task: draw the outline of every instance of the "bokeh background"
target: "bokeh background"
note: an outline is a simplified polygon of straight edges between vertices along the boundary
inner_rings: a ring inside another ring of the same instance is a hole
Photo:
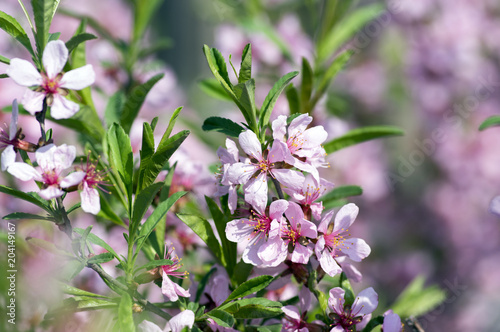
[[[448,293],[444,303],[419,320],[425,331],[500,331],[500,217],[489,204],[500,192],[500,129],[478,130],[480,123],[489,116],[500,113],[500,2],[495,0],[393,0],[379,3],[386,9],[377,13],[348,46],[356,50],[355,54],[314,110],[315,123],[325,126],[331,139],[351,129],[369,125],[385,124],[403,127],[406,136],[369,142],[334,153],[327,158],[332,167],[321,174],[337,185],[360,185],[364,190],[364,195],[351,199],[362,209],[354,232],[371,244],[372,254],[358,266],[364,276],[362,283],[353,285],[358,291],[370,284],[376,289],[383,305],[390,305],[414,276],[423,275],[429,284],[437,284]],[[191,190],[198,195],[213,193],[213,174],[208,169],[218,161],[214,150],[225,142],[222,134],[201,132],[201,124],[207,116],[218,115],[241,121],[235,106],[215,98],[199,87],[199,81],[212,77],[202,51],[203,43],[218,48],[226,58],[231,54],[237,68],[243,47],[250,42],[253,48],[254,74],[257,80],[257,104],[261,103],[273,82],[287,71],[300,70],[301,56],[313,62],[316,56],[315,43],[325,1],[263,0],[242,1],[220,0],[164,1],[155,16],[147,38],[151,43],[160,41],[167,47],[154,53],[132,73],[141,82],[160,72],[166,74],[148,97],[139,117],[148,121],[155,116],[160,116],[159,128],[164,127],[174,109],[183,104],[179,127],[191,128],[192,134],[176,157],[179,163],[178,185]],[[20,313],[23,326],[30,327],[39,323],[48,306],[56,302],[59,295],[52,292],[48,276],[56,260],[21,243],[18,250],[22,304]],[[126,0],[63,0],[60,5],[67,13],[56,15],[51,32],[62,31],[61,39],[69,40],[79,23],[74,14],[91,16],[116,38],[129,39],[132,19],[130,5]],[[102,115],[109,97],[127,82],[127,74],[120,65],[124,60],[107,39],[88,41],[87,56],[98,74],[93,96]],[[19,237],[33,236],[55,241],[64,240],[52,225],[33,221],[22,221],[17,224]],[[21,98],[24,90],[8,79],[0,79],[0,107],[10,106],[14,97]],[[0,32],[0,55],[29,58],[7,34]],[[32,208],[1,193],[1,215]],[[0,9],[27,23],[16,0],[2,0]],[[22,118],[23,131],[31,141],[37,141],[38,129],[32,118]],[[122,236],[111,227],[97,224],[93,228],[111,241]],[[281,96],[272,116],[289,113],[287,101]],[[2,175],[2,182],[28,190],[35,188]],[[81,213],[74,222],[82,226],[94,223],[92,218]],[[80,282],[95,290],[93,276],[80,277]],[[132,132],[138,150],[141,133],[139,124]],[[183,245],[195,241],[187,231],[182,237]],[[51,125],[66,141],[66,129]],[[353,7],[367,6],[376,2],[360,0]],[[0,122],[9,123],[10,115],[2,113]],[[0,64],[0,72],[5,73],[5,65]],[[79,322],[73,321],[72,326],[77,330]],[[69,322],[60,331],[68,330]]]

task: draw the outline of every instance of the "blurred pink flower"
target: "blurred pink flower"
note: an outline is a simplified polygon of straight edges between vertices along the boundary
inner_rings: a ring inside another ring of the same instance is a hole
[[[378,294],[370,287],[360,292],[349,309],[345,307],[345,290],[339,287],[337,287],[330,290],[328,304],[334,316],[334,327],[329,332],[349,332],[353,326],[360,328],[367,324],[371,317],[371,313],[375,310],[378,305]]]
[[[188,272],[177,272],[182,266],[181,261],[178,256],[174,256],[173,252],[173,248],[169,248],[165,255],[165,259],[170,259],[173,263],[170,265],[165,265],[161,266],[163,279],[162,284],[162,294],[166,296],[169,300],[174,302],[178,300],[178,296],[187,297],[191,296],[189,290],[185,290],[180,286],[169,279],[169,276],[180,278],[185,278]],[[166,246],[164,250],[167,250]]]

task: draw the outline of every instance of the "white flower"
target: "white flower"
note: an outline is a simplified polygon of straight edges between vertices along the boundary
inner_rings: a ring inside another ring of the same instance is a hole
[[[64,119],[72,117],[79,109],[79,105],[65,98],[68,93],[68,89],[79,90],[89,86],[95,82],[95,74],[91,65],[87,65],[70,71],[66,73],[62,72],[68,58],[68,51],[64,42],[57,40],[48,43],[43,53],[42,60],[45,72],[39,73],[31,63],[25,60],[16,58],[12,59],[6,73],[18,84],[27,87],[36,87],[35,91],[30,89],[26,91],[22,101],[24,108],[33,115],[37,112],[42,111],[44,98],[46,99],[47,105],[51,107],[51,116],[55,119]]]

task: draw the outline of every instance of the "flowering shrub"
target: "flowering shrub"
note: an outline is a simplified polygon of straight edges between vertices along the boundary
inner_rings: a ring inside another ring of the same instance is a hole
[[[232,101],[241,113],[241,121],[212,115],[204,121],[202,129],[227,134],[225,147],[219,147],[216,154],[220,162],[216,176],[207,182],[200,167],[174,156],[187,144],[188,129],[175,133],[178,118],[183,116],[181,106],[173,112],[165,130],[158,137],[159,118],[143,121],[138,117],[148,95],[165,75],[158,74],[143,82],[134,72],[149,54],[141,51],[147,25],[160,1],[133,1],[134,21],[130,40],[116,40],[95,22],[70,12],[65,13],[81,20],[73,37],[64,43],[59,33],[49,33],[59,0],[33,0],[34,27],[27,13],[27,19],[33,28],[35,48],[22,27],[11,15],[1,12],[0,27],[21,43],[32,57],[33,63],[25,59],[0,57],[7,66],[5,78],[27,88],[21,100],[22,109],[14,99],[9,132],[1,131],[2,170],[22,181],[35,181],[38,190],[26,192],[13,185],[0,186],[1,192],[35,205],[44,211],[17,211],[4,217],[9,220],[30,219],[53,222],[68,237],[53,242],[38,238],[27,238],[27,242],[65,261],[57,280],[65,298],[45,313],[41,327],[57,329],[58,319],[81,311],[109,315],[106,322],[85,321],[85,330],[161,331],[160,325],[171,331],[362,331],[381,329],[385,332],[402,331],[401,319],[426,313],[443,300],[443,292],[434,287],[424,288],[419,278],[413,282],[393,305],[380,307],[377,294],[371,286],[355,295],[350,282],[361,282],[362,274],[351,262],[360,262],[370,255],[370,246],[350,229],[359,212],[358,206],[346,199],[363,193],[358,186],[336,186],[322,175],[322,169],[330,167],[326,154],[369,140],[403,134],[400,129],[388,126],[358,128],[338,137],[329,137],[323,125],[317,124],[314,111],[327,92],[327,88],[355,52],[341,48],[369,18],[360,14],[365,8],[338,11],[357,24],[347,24],[338,17],[330,17],[322,28],[333,31],[320,41],[315,62],[302,58],[300,86],[292,83],[299,71],[284,73],[267,92],[262,104],[256,102],[256,91],[262,89],[253,75],[252,44],[243,47],[239,71],[230,63],[237,81],[230,78],[225,57],[215,48],[204,46],[203,51],[214,79],[202,82],[221,98]],[[87,32],[87,24],[122,52],[119,67],[126,77],[116,92],[108,98],[103,122],[89,86],[99,84],[95,68],[86,62],[86,42],[98,37]],[[18,112],[33,116],[41,133],[37,142],[26,142],[18,123]],[[60,142],[66,140],[64,132],[46,128],[46,119],[78,132],[78,146]],[[80,208],[95,217],[87,228],[75,228],[70,214]],[[103,290],[88,290],[80,278],[102,279]],[[102,238],[94,230],[100,227],[109,230],[120,226],[117,236]],[[284,96],[291,111],[286,115],[273,113]],[[184,268],[174,251],[191,260],[190,269]],[[280,291],[287,287],[294,289],[290,298],[280,298]],[[137,127],[143,126],[141,139],[133,138]],[[80,191],[80,202],[73,203],[72,193]],[[208,194],[200,194],[204,185],[211,185]],[[264,50],[257,45],[257,54],[264,54]]]

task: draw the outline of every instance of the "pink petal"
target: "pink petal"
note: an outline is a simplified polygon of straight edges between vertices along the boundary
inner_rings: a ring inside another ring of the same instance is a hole
[[[289,206],[285,212],[285,214],[291,225],[293,229],[297,229],[297,223],[301,223],[304,218],[304,214],[302,208],[297,203],[293,202],[289,202]]]
[[[383,327],[383,331],[386,332],[401,332],[402,330],[401,320],[399,316],[391,310],[389,310],[384,313]]]
[[[254,231],[254,227],[248,224],[248,219],[237,219],[227,223],[225,228],[226,234],[227,239],[232,242],[236,242],[237,243],[243,241],[248,240],[250,236]]]
[[[261,267],[276,267],[285,260],[288,254],[288,249],[286,244],[280,237],[276,237],[272,239],[269,239],[265,244],[260,247],[258,253],[258,257],[263,261]]]
[[[63,69],[67,61],[68,57],[68,51],[64,43],[59,40],[48,42],[45,48],[43,53],[42,60],[47,76],[51,79],[55,78]]]
[[[321,215],[324,209],[322,202],[317,202],[319,203],[314,203],[310,205],[310,210],[311,208],[312,215],[315,220],[319,220],[321,219]]]
[[[331,329],[330,332],[346,332],[342,326],[338,325],[337,325]]]
[[[277,140],[275,140],[269,152],[268,158],[271,163],[273,163],[283,161],[291,165],[293,165],[295,161],[295,159],[292,155],[287,146],[284,142]]]
[[[27,61],[22,59],[15,58],[10,61],[10,65],[7,67],[6,72],[17,84],[28,87],[33,86],[37,86],[41,85],[43,81],[41,74],[37,70],[31,63]]]
[[[11,120],[9,128],[9,140],[13,140],[16,136],[17,132],[18,114],[19,113],[17,99],[14,99],[14,100],[12,104],[12,109]]]
[[[163,272],[162,290],[162,294],[166,296],[170,301],[174,302],[178,300],[178,295],[182,296],[183,297],[189,297],[190,295],[189,291],[186,290],[177,284],[171,281],[165,272]]]
[[[137,327],[139,332],[163,332],[163,330],[155,324],[149,321],[145,320],[144,319]]]
[[[16,157],[16,153],[13,146],[9,144],[4,150],[1,155],[1,170],[3,171],[7,170],[7,168],[15,162]]]
[[[285,141],[287,118],[285,115],[279,115],[272,123],[273,138],[276,140]]]
[[[99,213],[100,209],[100,199],[99,194],[96,188],[92,188],[88,187],[87,183],[84,183],[82,192],[80,193],[81,201],[81,207],[83,211],[96,215]]]
[[[288,305],[281,308],[285,315],[297,321],[299,321],[301,320],[300,313],[297,307],[290,305]]]
[[[250,130],[246,130],[239,135],[239,142],[241,147],[245,152],[248,155],[260,161],[263,159],[262,154],[262,150],[261,145],[255,133]]]
[[[342,252],[352,260],[358,262],[365,258],[370,254],[371,250],[369,246],[363,239],[355,238],[349,238],[344,241],[344,245],[342,248]]]
[[[41,174],[32,166],[25,163],[17,162],[13,162],[15,163],[10,164],[8,168],[7,169],[8,173],[12,174],[15,177],[21,180],[22,181],[27,181],[35,179],[36,180],[41,180]]]
[[[311,306],[312,296],[312,295],[311,291],[306,287],[302,287],[300,291],[299,292],[299,304],[298,304],[301,311],[302,312],[310,311],[309,310]]]
[[[355,266],[345,261],[346,257],[342,256],[343,257],[337,257],[336,259],[337,263],[339,263],[341,267],[343,272],[346,274],[347,278],[355,282],[361,282],[362,278],[362,274],[361,273]]]
[[[309,238],[314,239],[317,237],[317,228],[315,224],[305,219],[304,219],[300,221],[301,227],[301,235]]]
[[[366,315],[374,311],[378,305],[378,295],[371,286],[359,293],[354,302],[352,308],[352,313],[356,313],[356,315]]]
[[[21,101],[21,102],[26,111],[27,110],[30,114],[35,115],[36,112],[38,112],[42,111],[43,107],[43,101],[45,97],[45,94],[40,92],[36,92],[31,90],[26,90]]]
[[[54,152],[56,151],[57,147],[53,144],[49,144],[37,149],[37,150],[35,154],[37,162],[41,169],[45,171],[45,170],[50,171],[56,168],[56,166],[54,162]]]
[[[335,313],[340,314],[343,312],[343,307],[345,302],[344,297],[345,296],[345,292],[342,288],[338,287],[334,287],[336,288],[331,289],[329,293],[328,305]]]
[[[324,126],[316,126],[314,127],[306,130],[303,134],[304,144],[303,142],[302,148],[305,149],[311,149],[315,148],[319,146],[327,139],[328,135],[328,134],[323,127]]]
[[[268,199],[268,190],[267,177],[266,173],[260,173],[256,178],[252,178],[247,184],[244,189],[245,197],[245,201],[254,206],[266,206]]]
[[[194,324],[195,319],[195,315],[193,311],[189,310],[185,310],[171,318],[167,325],[167,330],[169,329],[173,332],[181,332],[184,327],[187,327],[192,328]]]
[[[237,193],[236,186],[230,185],[228,189],[228,205],[231,212],[233,214],[237,207],[237,199],[238,197]]]
[[[65,169],[71,167],[76,156],[76,150],[75,146],[63,144],[59,146],[53,151],[53,157],[54,163],[56,166],[56,168]]]
[[[77,185],[82,182],[82,181],[85,177],[86,173],[82,171],[77,171],[71,173],[61,180],[60,185],[62,188],[66,188]]]
[[[301,134],[306,130],[308,125],[312,122],[313,118],[307,115],[308,114],[303,114],[292,120],[288,129],[288,136],[291,137],[296,136]]]
[[[297,243],[295,246],[294,250],[291,255],[291,261],[296,263],[305,264],[309,261],[309,257],[312,255],[313,251],[312,247],[308,245],[309,246],[304,246]]]
[[[339,232],[343,230],[347,230],[351,226],[358,214],[359,209],[354,203],[350,203],[345,205],[340,209],[335,218],[335,224],[333,232]]]
[[[304,180],[304,175],[299,172],[287,169],[273,169],[272,174],[278,181],[282,185],[290,190],[296,191],[300,191]]]
[[[324,250],[320,256],[319,257],[319,261],[322,269],[329,275],[333,277],[334,276],[342,272],[342,269],[338,264],[333,258],[331,254],[328,250]]]
[[[95,73],[93,69],[92,65],[88,64],[84,66],[77,68],[65,73],[61,79],[61,87],[73,90],[80,90],[89,86],[93,84],[95,80]]]
[[[318,227],[318,231],[324,233],[322,234],[326,234],[331,220],[334,214],[334,210],[331,210],[325,214]]]
[[[49,200],[58,197],[62,196],[64,192],[57,186],[55,184],[44,189],[39,192],[40,197],[45,198],[43,199]]]
[[[252,176],[252,175],[259,169],[253,165],[249,164],[241,163],[236,163],[231,165],[227,169],[226,176],[228,181],[233,184],[244,184],[248,182]]]
[[[264,236],[258,236],[260,237],[255,237],[247,246],[244,251],[242,255],[243,261],[248,264],[251,264],[256,266],[260,266],[262,265],[262,261],[258,255],[259,250],[264,243],[266,242]]]
[[[70,118],[79,111],[80,107],[77,103],[71,101],[63,97],[59,94],[54,94],[53,97],[54,99],[51,108],[51,112],[50,110],[51,116],[55,119],[66,119]]]
[[[269,216],[272,220],[276,219],[280,219],[287,208],[288,208],[289,202],[283,199],[280,199],[275,201],[270,204],[269,212]]]

